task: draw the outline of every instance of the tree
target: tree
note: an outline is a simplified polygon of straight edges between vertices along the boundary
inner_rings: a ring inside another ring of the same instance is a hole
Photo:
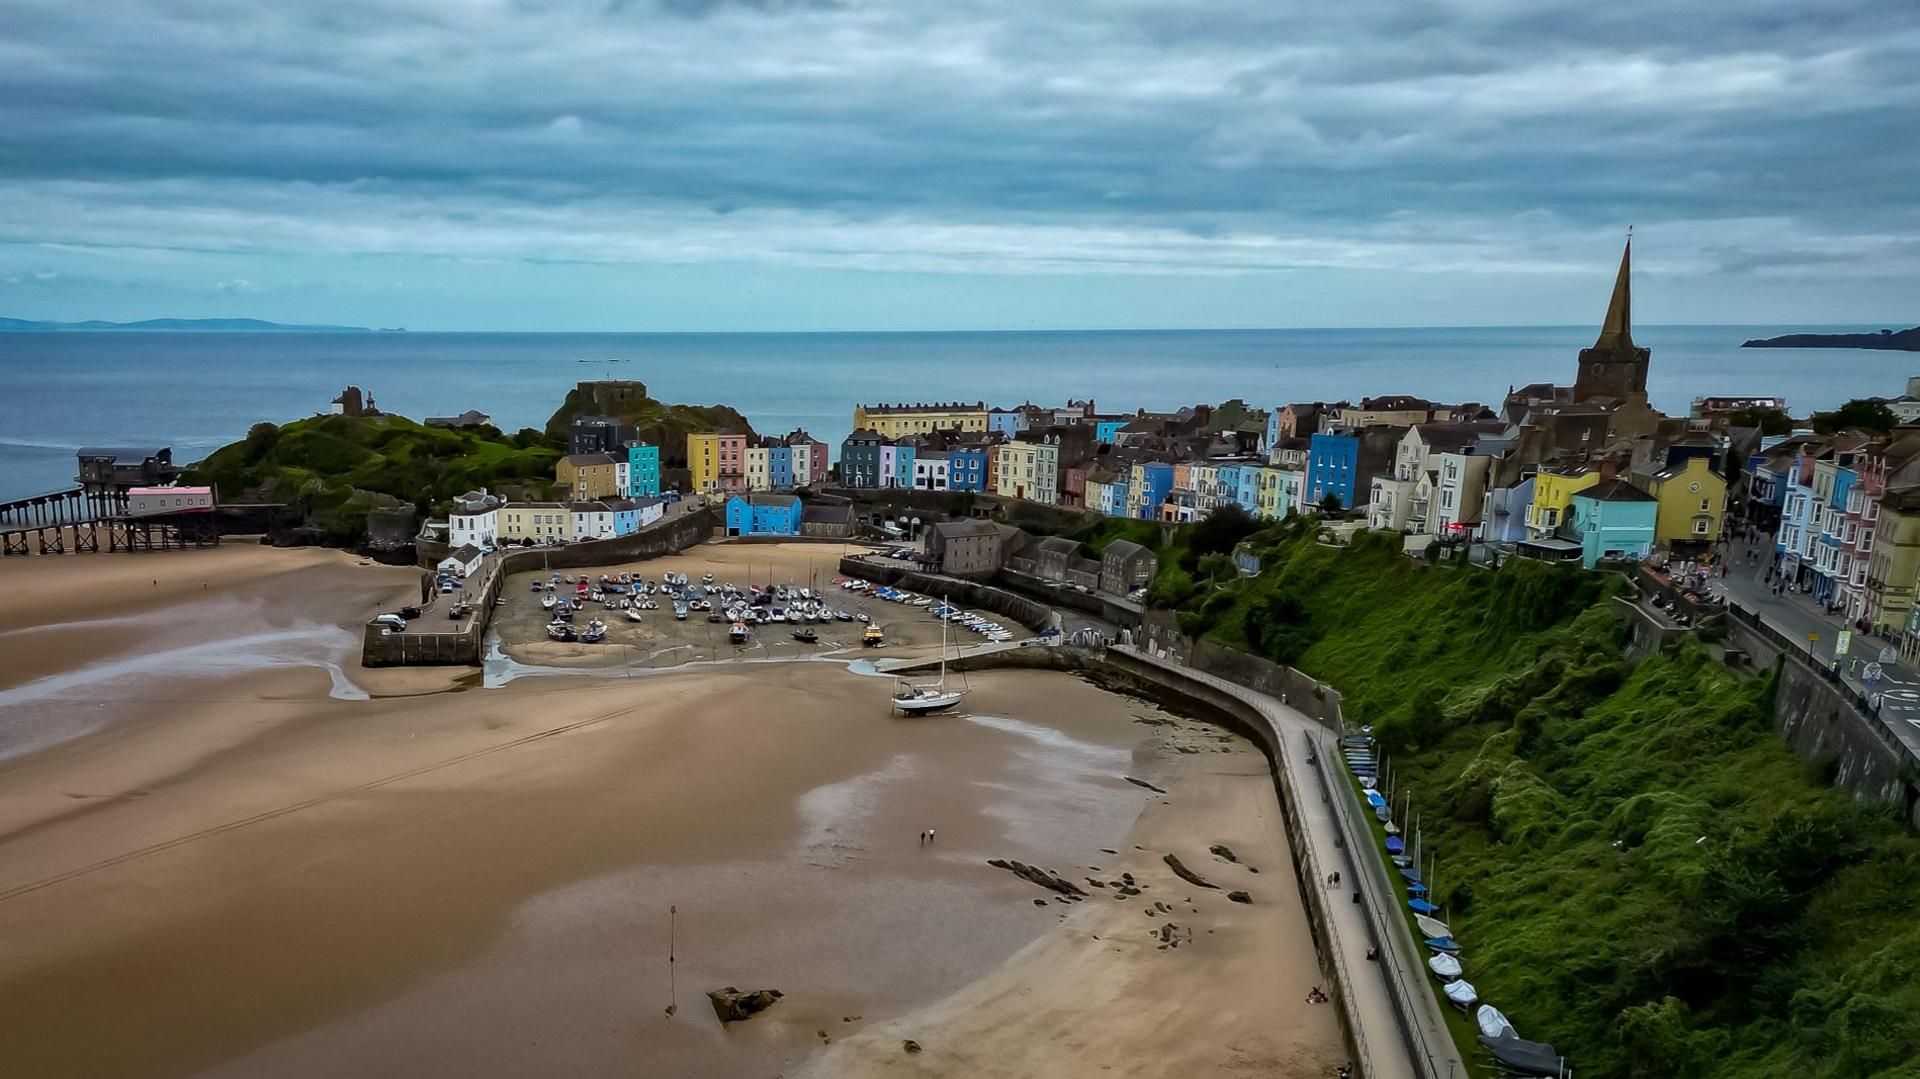
[[[1750,408],[1735,411],[1729,415],[1729,423],[1733,426],[1758,428],[1764,436],[1783,435],[1790,433],[1794,424],[1793,419],[1781,410],[1770,408]]]
[[[1815,412],[1810,421],[1816,433],[1827,434],[1847,430],[1857,430],[1877,434],[1889,433],[1897,424],[1898,420],[1884,401],[1874,398],[1851,399],[1838,409],[1828,412]]]
[[[1260,522],[1238,504],[1226,503],[1215,508],[1193,526],[1188,538],[1188,546],[1197,555],[1229,553],[1239,542],[1260,529]]]
[[[1320,501],[1318,505],[1321,512],[1328,516],[1335,516],[1343,512],[1344,506],[1338,494],[1334,492],[1328,492]]]

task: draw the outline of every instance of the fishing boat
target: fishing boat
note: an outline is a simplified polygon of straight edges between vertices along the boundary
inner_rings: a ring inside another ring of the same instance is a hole
[[[1483,1037],[1491,1039],[1510,1038],[1518,1038],[1517,1032],[1505,1015],[1490,1005],[1483,1004],[1475,1011],[1475,1021]]]
[[[870,624],[863,632],[861,639],[863,646],[870,647],[884,645],[884,632],[880,626]]]
[[[1430,956],[1427,964],[1432,972],[1444,981],[1453,981],[1461,976],[1463,969],[1461,964],[1457,957],[1444,953]]]
[[[967,689],[951,689],[946,686],[947,644],[947,624],[942,622],[940,677],[936,682],[915,684],[903,680],[897,683],[891,706],[905,713],[915,715],[937,712],[956,706],[964,697]]]
[[[748,639],[748,629],[744,622],[734,621],[729,629],[729,639],[732,644],[745,644]]]
[[[1476,989],[1467,981],[1462,979],[1449,982],[1442,987],[1442,991],[1449,1001],[1464,1011],[1477,1002],[1478,998]]]
[[[791,636],[796,640],[801,642],[810,644],[818,642],[818,634],[810,627],[798,629],[792,631]]]

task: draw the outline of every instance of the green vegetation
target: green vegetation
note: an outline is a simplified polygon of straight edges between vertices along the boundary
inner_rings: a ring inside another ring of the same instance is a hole
[[[1735,411],[1729,415],[1729,422],[1732,426],[1758,428],[1764,436],[1787,435],[1792,431],[1795,421],[1786,413],[1778,409],[1770,408],[1750,408]]]
[[[686,468],[687,436],[691,433],[716,432],[754,436],[754,430],[742,414],[728,406],[667,405],[650,397],[621,402],[616,408],[605,409],[577,385],[550,418],[545,429],[546,437],[562,447],[566,444],[570,422],[575,416],[613,414],[621,421],[635,426],[640,439],[661,448],[663,468]]]
[[[288,503],[323,543],[351,546],[364,539],[368,510],[409,506],[424,515],[459,494],[481,487],[497,489],[504,484],[550,487],[559,451],[542,433],[528,429],[508,438],[495,428],[460,429],[430,428],[397,416],[352,417],[328,415],[284,424],[257,423],[243,440],[218,450],[187,473],[190,482],[215,484],[224,499]]]
[[[1371,724],[1420,812],[1426,850],[1438,854],[1437,897],[1464,943],[1469,979],[1529,1037],[1557,1044],[1581,1074],[1642,1077],[1915,1076],[1920,1067],[1920,844],[1888,809],[1860,805],[1792,755],[1771,727],[1772,678],[1735,675],[1690,641],[1632,665],[1624,660],[1612,577],[1518,560],[1495,572],[1458,563],[1416,564],[1390,538],[1363,533],[1344,550],[1317,544],[1312,521],[1270,526],[1252,537],[1264,564],[1258,578],[1199,580],[1204,557],[1166,561],[1150,597],[1176,609],[1188,630],[1298,666],[1340,690],[1349,720]]]
[[[1875,434],[1888,434],[1897,424],[1897,419],[1884,401],[1872,398],[1850,400],[1837,409],[1829,412],[1815,412],[1810,418],[1810,423],[1816,433],[1829,434],[1839,431],[1855,430]]]

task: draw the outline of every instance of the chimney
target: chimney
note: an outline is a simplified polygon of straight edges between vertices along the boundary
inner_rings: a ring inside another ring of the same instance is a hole
[[[1614,457],[1610,455],[1599,459],[1597,466],[1602,482],[1611,480],[1616,477],[1617,465]]]

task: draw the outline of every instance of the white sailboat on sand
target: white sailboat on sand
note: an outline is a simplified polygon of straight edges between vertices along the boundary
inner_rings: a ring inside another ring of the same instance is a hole
[[[945,684],[947,653],[947,623],[943,620],[942,627],[940,676],[938,682],[917,684],[903,680],[897,681],[891,706],[907,714],[927,714],[945,710],[958,704],[968,691],[964,688],[950,689]]]

